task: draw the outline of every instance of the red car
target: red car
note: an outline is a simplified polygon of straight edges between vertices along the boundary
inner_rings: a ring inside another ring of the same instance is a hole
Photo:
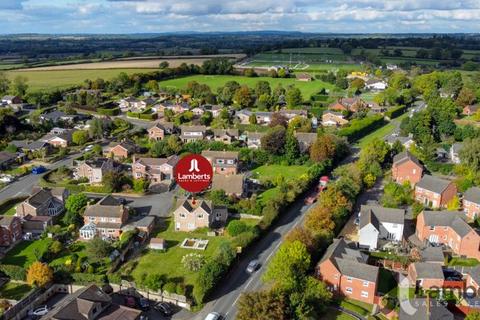
[[[319,185],[319,190],[322,191],[326,188],[329,181],[329,177],[327,176],[323,176],[320,178]]]

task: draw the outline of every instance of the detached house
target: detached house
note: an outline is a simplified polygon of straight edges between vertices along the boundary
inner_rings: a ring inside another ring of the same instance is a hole
[[[335,126],[337,127],[345,125],[349,122],[344,116],[341,112],[329,111],[325,111],[322,115],[322,126]]]
[[[65,201],[69,195],[68,189],[62,188],[54,188],[52,189],[42,188],[35,191],[31,196],[21,203],[16,207],[16,215],[23,218],[29,216],[45,216],[54,217],[60,215],[64,210],[64,205]]]
[[[149,139],[157,141],[162,140],[164,139],[165,135],[170,134],[172,134],[174,130],[174,126],[173,123],[165,122],[161,123],[156,121],[155,125],[147,130],[148,132]]]
[[[215,141],[222,142],[226,144],[230,144],[235,141],[239,140],[239,130],[237,129],[214,129],[213,132],[213,140]]]
[[[204,126],[182,126],[181,129],[181,135],[180,137],[183,142],[191,142],[204,139],[206,135],[206,130],[208,129]]]
[[[107,195],[94,205],[87,205],[83,216],[84,218],[84,226],[79,231],[81,239],[88,240],[92,239],[96,236],[115,239],[119,238],[122,232],[122,228],[128,219],[128,208],[122,204],[116,199],[109,195]]]
[[[15,216],[5,216],[1,215],[0,218],[0,246],[7,246],[7,247],[11,245],[22,238],[22,227],[20,218]]]
[[[113,143],[103,149],[103,155],[106,157],[111,157],[116,160],[122,160],[128,158],[137,151],[137,147],[133,142],[127,141],[123,141],[119,143]]]
[[[417,217],[416,234],[420,241],[428,242],[434,244],[441,244],[450,247],[455,254],[480,259],[480,237],[476,231],[465,221],[466,218],[463,212],[455,211],[424,211]]]
[[[392,177],[395,182],[402,184],[407,181],[413,186],[421,180],[423,172],[423,167],[420,163],[417,158],[412,155],[407,151],[404,151],[394,156],[392,166]]]
[[[165,158],[133,158],[132,174],[135,179],[139,179],[143,178],[149,181],[151,185],[154,185],[163,182],[172,180],[174,168],[178,162],[179,158],[175,155]]]
[[[214,151],[204,150],[201,154],[210,162],[213,168],[214,174],[222,174],[233,175],[238,173],[239,161],[239,153],[234,151]]]
[[[410,137],[401,136],[397,133],[393,133],[385,137],[384,140],[387,143],[391,146],[393,146],[397,141],[407,150],[409,150],[411,146],[415,145],[415,141]]]
[[[98,158],[96,159],[88,160],[81,162],[76,168],[74,172],[74,177],[78,179],[80,178],[84,178],[88,179],[89,183],[95,184],[97,183],[101,183],[105,174],[118,171],[119,167],[112,159],[108,158]]]
[[[403,237],[405,210],[401,209],[386,208],[379,206],[372,206],[362,205],[360,211],[359,232],[359,247],[368,249],[369,250],[374,250],[378,248],[381,241],[394,242],[398,242],[402,241]]]
[[[65,148],[72,144],[72,135],[74,131],[72,130],[68,130],[62,129],[64,130],[57,130],[59,131],[52,130],[52,131],[41,138],[40,141],[46,142],[54,147],[59,148]]]
[[[356,98],[341,98],[335,103],[331,105],[330,105],[329,109],[334,111],[343,112],[347,111],[355,113],[367,108],[368,106],[362,99],[354,97]]]
[[[194,200],[187,199],[185,200],[180,200],[177,204],[177,208],[174,212],[175,230],[178,231],[192,231],[198,228],[208,227],[211,228],[217,227],[225,225],[228,218],[228,212],[225,207],[215,206],[210,201],[204,200]]]
[[[457,187],[453,182],[436,177],[428,175],[424,175],[422,179],[416,184],[415,189],[415,200],[427,206],[434,208],[441,208],[446,207],[449,202],[456,196],[457,192]]]
[[[387,84],[385,81],[381,80],[374,79],[370,79],[365,83],[365,87],[370,90],[377,91],[382,91],[386,89],[387,88]]]
[[[324,255],[316,267],[316,274],[318,278],[326,283],[329,290],[338,295],[372,304],[374,303],[379,275],[379,268],[375,266],[369,265],[366,263],[369,256],[356,249],[353,243],[347,242],[343,239],[334,239],[333,243],[329,246]]]
[[[294,135],[298,142],[300,152],[303,153],[308,152],[311,146],[316,140],[318,135],[315,133],[295,132],[295,134]]]
[[[1,103],[4,105],[20,104],[22,103],[22,99],[20,97],[12,95],[7,95],[2,97]]]
[[[463,208],[466,216],[470,219],[475,220],[480,214],[480,188],[476,187],[471,187],[464,193],[463,202]]]
[[[259,149],[261,146],[261,139],[265,134],[266,133],[258,132],[248,132],[247,131],[246,136],[247,147],[251,149]]]

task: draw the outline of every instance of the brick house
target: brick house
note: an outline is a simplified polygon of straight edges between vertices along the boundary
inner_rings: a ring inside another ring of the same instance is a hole
[[[414,263],[411,263],[408,268],[408,279],[412,282],[410,283],[415,283],[415,287],[423,288],[427,290],[433,287],[442,288],[445,280],[443,270],[441,265],[437,263],[418,262]]]
[[[329,111],[325,111],[322,115],[322,126],[335,126],[337,127],[345,125],[349,122],[344,116],[341,112]]]
[[[238,152],[232,151],[215,151],[205,150],[201,153],[212,165],[214,174],[221,174],[234,175],[238,173],[239,160],[239,156]]]
[[[97,236],[104,238],[118,239],[122,232],[122,228],[128,219],[128,208],[122,204],[116,199],[110,195],[107,195],[94,205],[88,205],[83,215],[84,219],[84,226],[79,231],[81,240],[89,240]]]
[[[226,144],[230,144],[235,141],[239,140],[239,130],[237,129],[214,129],[213,132],[213,140],[215,141],[222,142]]]
[[[72,141],[72,137],[74,130],[62,130],[58,131],[54,131],[47,134],[40,139],[40,141],[43,141],[56,148],[65,148],[71,145]]]
[[[379,267],[366,264],[368,257],[369,256],[356,249],[354,243],[347,242],[343,239],[334,239],[333,243],[329,246],[322,258],[315,268],[316,276],[327,284],[328,289],[335,294],[368,303],[374,304],[379,274]]]
[[[392,177],[395,182],[402,184],[407,181],[413,186],[421,180],[423,172],[423,165],[421,165],[417,158],[412,155],[407,151],[404,151],[394,156],[392,166]]]
[[[416,235],[420,241],[435,244],[441,244],[450,247],[455,254],[480,259],[480,236],[465,220],[466,218],[463,212],[457,211],[424,211],[417,216]]]
[[[0,246],[9,246],[22,238],[22,227],[20,218],[15,216],[0,216]]]
[[[471,187],[464,193],[463,202],[463,209],[467,217],[473,220],[477,218],[479,216],[480,212],[480,188],[476,187]]]
[[[20,217],[33,216],[49,216],[54,217],[59,215],[64,212],[64,205],[65,201],[69,195],[68,189],[62,188],[54,188],[52,189],[42,188],[38,190],[35,190],[33,194],[24,201],[16,206],[16,216]]]
[[[155,184],[163,182],[172,180],[173,174],[173,170],[179,159],[177,155],[174,155],[167,158],[137,158],[133,157],[132,174],[135,179],[139,179],[143,178],[151,182],[149,184]]]
[[[192,231],[198,228],[208,227],[211,228],[217,227],[225,225],[228,218],[228,210],[224,207],[214,206],[211,201],[203,200],[199,200],[193,201],[189,199],[184,200],[179,200],[177,203],[177,207],[173,213],[176,231]]]
[[[95,184],[102,183],[103,177],[106,173],[115,172],[119,170],[118,164],[113,160],[109,158],[97,158],[95,159],[87,160],[79,163],[74,171],[74,177],[78,179],[81,178],[87,178],[90,183]]]
[[[424,175],[422,179],[416,184],[415,189],[415,200],[427,206],[434,208],[442,208],[446,207],[449,202],[454,199],[457,194],[457,189],[456,185],[452,182],[447,180],[432,176],[428,175]]]
[[[147,130],[148,132],[148,136],[150,140],[154,140],[156,141],[163,140],[166,134],[172,134],[174,130],[174,126],[173,123],[165,122],[162,123],[158,122],[153,126],[151,127]]]
[[[363,110],[368,108],[368,106],[362,99],[354,97],[355,98],[341,98],[336,102],[334,104],[330,105],[329,109],[334,111],[343,112],[347,111],[355,113]]]
[[[121,160],[129,158],[130,156],[136,152],[137,148],[137,147],[133,142],[127,141],[123,141],[119,143],[113,143],[105,148],[104,147],[103,154],[106,157],[110,157],[116,160]]]
[[[303,132],[295,132],[294,135],[298,142],[299,149],[301,153],[304,153],[309,151],[311,145],[316,141],[317,137],[317,133]]]
[[[183,142],[191,142],[205,139],[207,127],[203,126],[182,126],[181,129],[181,133],[180,137]]]

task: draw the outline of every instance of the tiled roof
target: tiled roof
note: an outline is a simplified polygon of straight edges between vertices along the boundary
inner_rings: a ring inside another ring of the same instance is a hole
[[[424,175],[420,181],[418,182],[417,187],[421,188],[440,194],[452,183],[451,181],[443,179],[429,175]]]
[[[228,194],[243,194],[244,179],[244,175],[241,174],[237,175],[229,175],[217,174],[213,176],[212,186],[212,190],[224,190]]]
[[[476,204],[480,204],[480,188],[476,187],[470,187],[464,194],[464,200],[465,200],[476,203]]]
[[[359,229],[370,223],[371,223],[378,229],[380,224],[383,222],[399,224],[404,225],[405,210],[401,209],[387,208],[379,206],[374,206],[362,205],[360,210],[361,212],[359,225]]]
[[[444,275],[443,270],[441,265],[437,263],[419,262],[414,263],[417,279],[444,279]]]
[[[465,220],[466,219],[464,213],[460,211],[423,211],[424,222],[426,226],[446,226],[450,227],[461,237],[465,236],[473,230],[467,223]]]

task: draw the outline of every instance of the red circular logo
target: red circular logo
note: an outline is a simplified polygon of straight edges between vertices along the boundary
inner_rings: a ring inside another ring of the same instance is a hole
[[[200,192],[206,189],[210,186],[212,180],[213,174],[212,166],[206,158],[197,154],[191,154],[180,159],[175,167],[174,172],[175,180],[179,186],[189,192]]]

